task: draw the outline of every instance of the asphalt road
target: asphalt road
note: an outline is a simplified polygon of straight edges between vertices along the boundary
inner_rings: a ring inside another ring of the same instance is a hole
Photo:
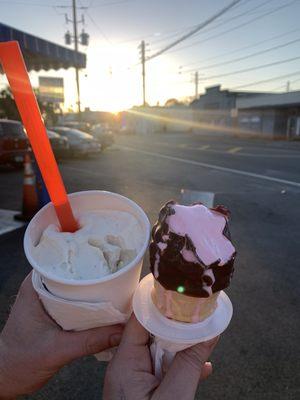
[[[196,399],[214,400],[218,399],[293,400],[300,397],[299,377],[299,276],[300,258],[299,254],[300,198],[300,143],[291,143],[254,141],[219,136],[215,137],[193,134],[158,134],[145,137],[136,136],[119,138],[115,146],[102,153],[99,157],[86,160],[65,160],[60,167],[69,192],[92,189],[101,189],[113,191],[126,195],[141,205],[153,223],[161,205],[170,199],[181,201],[184,192],[194,199],[206,192],[214,196],[214,204],[225,204],[232,211],[231,228],[232,236],[238,252],[235,275],[228,292],[234,307],[234,314],[231,324],[224,334],[212,358],[214,369],[214,375],[201,385]],[[24,398],[33,399],[77,400],[101,398],[104,369],[104,364],[97,362],[92,356],[64,368],[40,393]],[[0,236],[0,249],[2,256],[0,272],[0,325],[4,323],[10,305],[20,283],[30,269],[24,257],[22,246],[23,228]],[[0,169],[0,209],[20,209],[22,189],[22,172]],[[143,274],[148,273],[149,264],[146,256]]]

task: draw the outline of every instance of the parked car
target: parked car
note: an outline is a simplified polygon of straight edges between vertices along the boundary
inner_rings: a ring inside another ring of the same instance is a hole
[[[60,158],[65,157],[69,155],[69,142],[67,137],[62,136],[55,132],[50,130],[47,130],[47,134],[49,138],[53,151],[56,157],[56,158]]]
[[[90,133],[91,125],[90,123],[86,122],[72,121],[68,121],[70,122],[64,122],[63,125],[65,127],[76,129],[80,130],[84,132]]]
[[[22,124],[18,121],[2,119],[0,119],[0,164],[9,164],[13,165],[17,167],[23,166],[24,158],[25,153],[29,151],[29,142]]]
[[[69,152],[71,156],[85,156],[98,154],[101,150],[101,145],[90,135],[86,133],[76,129],[64,127],[56,126],[58,127],[52,127],[51,130],[68,139],[69,145]]]
[[[100,143],[103,149],[110,146],[114,143],[114,138],[112,130],[105,124],[97,124],[92,127],[91,132],[91,133],[96,140]]]

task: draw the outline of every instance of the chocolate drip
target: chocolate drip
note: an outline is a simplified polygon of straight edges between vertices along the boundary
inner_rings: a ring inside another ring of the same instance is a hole
[[[158,272],[157,280],[165,289],[176,291],[181,288],[183,294],[194,297],[208,297],[209,294],[205,287],[210,286],[213,292],[217,292],[229,286],[234,269],[233,265],[236,253],[234,253],[229,261],[225,265],[219,266],[220,259],[208,266],[204,264],[197,254],[194,244],[188,235],[182,236],[176,234],[170,231],[166,220],[168,216],[172,215],[176,212],[172,207],[176,202],[170,201],[160,210],[159,217],[152,230],[152,240],[150,244],[150,270],[154,274],[155,266]],[[192,252],[198,262],[190,262],[185,260],[180,252],[184,249]],[[218,206],[212,209],[228,217],[229,212],[224,206]],[[229,240],[231,240],[227,221],[222,234]],[[204,275],[210,268],[213,272],[214,280],[206,274]],[[159,242],[167,244],[166,248],[163,250],[158,246]]]

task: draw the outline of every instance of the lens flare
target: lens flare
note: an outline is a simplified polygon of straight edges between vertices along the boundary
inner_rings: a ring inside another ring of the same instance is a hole
[[[184,286],[180,286],[177,288],[177,292],[180,293],[184,293],[185,291],[185,290]]]

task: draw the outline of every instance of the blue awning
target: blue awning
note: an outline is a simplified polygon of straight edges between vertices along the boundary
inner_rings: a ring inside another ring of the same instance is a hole
[[[57,70],[61,68],[66,69],[71,67],[86,68],[86,55],[64,47],[16,29],[4,24],[0,23],[0,42],[13,40],[18,41],[24,57],[28,71],[33,70],[37,71],[42,70],[48,70],[53,69]]]

